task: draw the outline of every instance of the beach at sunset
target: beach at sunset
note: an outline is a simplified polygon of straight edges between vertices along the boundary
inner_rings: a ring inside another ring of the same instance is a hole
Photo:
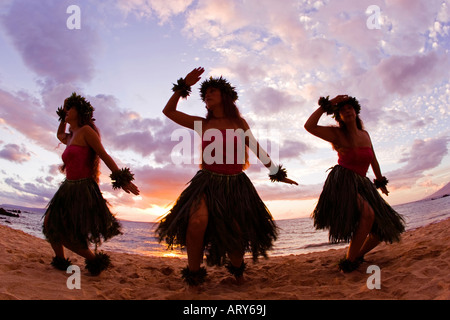
[[[69,317],[74,309],[96,320],[90,310],[118,312],[116,301],[144,301],[147,311],[136,316],[161,317],[160,309],[167,310],[164,319],[176,319],[181,307],[189,307],[183,315],[196,315],[195,302],[251,304],[271,320],[314,315],[321,318],[360,317],[370,317],[389,318],[392,308],[350,308],[345,301],[373,304],[377,300],[413,301],[414,308],[423,308],[417,301],[450,301],[450,50],[450,1],[400,0],[314,0],[253,1],[231,0],[114,0],[102,1],[80,0],[0,0],[0,302],[47,301],[114,303],[108,308],[68,308]],[[107,252],[112,264],[95,277],[97,264],[102,257],[93,251]],[[287,308],[283,317],[268,306],[295,302],[296,314]],[[316,305],[335,299],[340,307],[324,308]],[[246,265],[243,284],[234,279],[244,268],[242,257]],[[61,309],[42,308],[39,313],[58,314]],[[237,267],[216,266],[230,258]],[[297,306],[301,303],[312,307],[313,314]],[[412,308],[399,307],[403,319]],[[201,271],[197,272],[199,265],[207,268],[206,282]],[[201,282],[197,288],[186,286],[188,282]],[[130,319],[133,308],[123,308]]]
[[[197,171],[199,145],[192,130],[180,126],[163,115],[162,111],[172,93],[173,84],[197,66],[206,68],[201,80],[222,76],[235,86],[239,96],[237,107],[250,126],[254,135],[275,161],[286,168],[290,178],[298,182],[299,186],[272,184],[268,178],[268,170],[259,162],[250,166],[246,172],[276,220],[308,216],[328,174],[327,169],[336,164],[337,156],[331,145],[312,136],[303,127],[309,115],[316,109],[319,97],[346,94],[357,98],[361,105],[361,119],[370,135],[383,175],[389,179],[389,204],[394,205],[414,201],[431,195],[449,182],[448,132],[450,97],[448,42],[450,23],[448,3],[439,1],[378,1],[305,1],[295,0],[255,2],[251,1],[187,0],[173,2],[112,0],[105,3],[87,1],[48,1],[14,0],[0,3],[0,191],[0,202],[33,207],[45,207],[57,190],[64,176],[58,169],[65,146],[55,137],[59,123],[56,111],[74,91],[85,97],[95,109],[94,115],[105,149],[120,167],[129,167],[141,192],[139,197],[127,196],[111,187],[110,170],[101,162],[100,188],[121,220],[154,221],[165,213]],[[200,83],[192,87],[192,95],[180,101],[179,111],[201,117],[206,115],[205,105],[199,95]],[[181,165],[175,163],[180,157],[180,145],[189,144]],[[331,117],[322,117],[321,125],[335,124]],[[368,177],[373,180],[374,176],[369,168]]]
[[[208,268],[208,279],[198,292],[188,291],[180,278],[180,271],[186,264],[187,260],[182,258],[155,257],[109,252],[113,266],[97,277],[90,276],[84,268],[84,259],[70,253],[68,255],[75,265],[80,267],[80,288],[67,289],[75,282],[68,278],[73,275],[54,269],[50,264],[52,252],[48,242],[0,224],[0,300],[7,300],[129,300],[302,300],[309,299],[366,300],[393,299],[446,300],[450,299],[450,275],[448,271],[450,262],[450,219],[405,232],[400,243],[390,245],[382,244],[366,256],[366,261],[354,272],[347,274],[337,271],[336,263],[345,255],[345,249],[332,250],[305,254],[274,257],[254,263],[248,260],[247,283],[238,286],[225,269],[217,267]],[[370,266],[379,266],[379,279],[380,289],[376,288],[376,272]]]

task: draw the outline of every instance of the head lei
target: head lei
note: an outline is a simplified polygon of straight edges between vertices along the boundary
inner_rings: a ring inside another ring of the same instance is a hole
[[[345,100],[337,104],[331,104],[328,97],[325,98],[321,97],[319,101],[319,105],[321,105],[325,110],[328,115],[333,115],[332,117],[337,121],[341,120],[340,119],[339,111],[343,106],[347,105],[351,105],[354,109],[357,115],[360,113],[361,107],[357,99],[353,97],[349,96],[347,96],[349,97]]]
[[[73,107],[75,107],[76,108],[80,118],[84,121],[89,122],[87,121],[93,120],[92,118],[94,110],[95,110],[90,103],[90,102],[80,95],[78,95],[74,91],[70,97],[66,99],[65,104],[66,108],[69,109]]]
[[[234,102],[238,99],[238,95],[234,87],[225,79],[221,76],[220,78],[216,78],[210,77],[209,80],[206,80],[201,84],[200,93],[202,100],[205,101],[206,93],[207,89],[212,87],[215,88],[219,89],[222,93],[229,96],[232,100]]]

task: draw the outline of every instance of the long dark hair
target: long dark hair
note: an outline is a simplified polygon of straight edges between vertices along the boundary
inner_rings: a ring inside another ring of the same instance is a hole
[[[238,108],[235,103],[230,96],[221,92],[222,102],[224,113],[226,118],[230,119],[238,125],[238,127],[244,129],[244,124],[243,119]],[[213,118],[214,118],[213,113],[210,109],[207,109],[206,122],[207,120],[207,122]]]
[[[93,113],[94,109],[90,103],[82,96],[78,95],[74,92],[70,97],[65,100],[64,105],[64,109],[68,110],[73,107],[76,108],[78,116],[78,123],[77,123],[80,128],[86,125],[90,126],[98,135],[100,139],[100,133],[94,122]],[[100,174],[100,160],[99,156],[95,153],[93,149],[91,149],[92,174],[92,178],[98,183]],[[60,166],[60,171],[64,174],[66,165],[64,164]],[[69,127],[69,133],[72,137],[72,132]]]

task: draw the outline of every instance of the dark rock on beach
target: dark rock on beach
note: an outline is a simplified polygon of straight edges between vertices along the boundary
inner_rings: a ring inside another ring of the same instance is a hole
[[[10,217],[19,217],[19,214],[17,213],[13,213],[16,212],[21,212],[16,210],[15,210],[12,212],[6,210],[2,208],[0,208],[0,215],[2,215]]]

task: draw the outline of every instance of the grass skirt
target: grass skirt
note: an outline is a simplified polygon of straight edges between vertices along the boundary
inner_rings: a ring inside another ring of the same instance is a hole
[[[259,256],[267,257],[267,251],[272,248],[273,244],[277,237],[277,228],[269,211],[261,199],[247,175],[243,172],[235,175],[223,175],[204,170],[199,170],[188,186],[181,194],[168,214],[162,218],[156,231],[160,242],[165,241],[169,247],[180,246],[183,250],[186,245],[186,236],[190,214],[204,197],[208,212],[208,223],[204,238],[204,245],[208,265],[221,265],[225,263],[227,252],[243,251],[251,253],[255,262]]]
[[[91,178],[77,180],[64,180],[56,193],[49,203],[44,216],[43,232],[49,242],[56,243],[67,242],[76,247],[87,248],[90,243],[98,245],[114,236],[121,234],[119,223],[109,209],[107,201],[103,197],[97,183]]]
[[[359,224],[361,214],[358,203],[358,193],[370,205],[374,212],[375,218],[371,232],[378,237],[380,241],[390,242],[399,241],[401,233],[405,230],[403,218],[383,199],[374,185],[369,179],[341,166],[336,165],[329,174],[326,180],[317,205],[312,215],[316,229],[329,229],[329,239],[331,242],[350,241]]]

